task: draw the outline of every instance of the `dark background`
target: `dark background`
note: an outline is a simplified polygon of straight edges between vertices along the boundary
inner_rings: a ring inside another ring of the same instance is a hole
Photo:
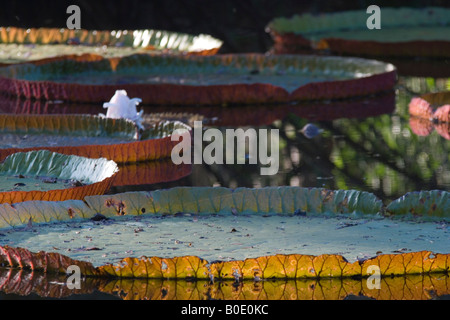
[[[381,9],[385,6],[395,7],[404,6],[414,7],[435,6],[450,7],[450,1],[446,0],[410,1],[388,0],[384,1],[368,0],[345,1],[339,0],[219,0],[124,0],[115,1],[95,0],[50,1],[35,0],[24,0],[20,1],[2,1],[0,11],[0,26],[35,27],[66,27],[66,21],[69,16],[66,12],[66,8],[71,4],[77,4],[81,10],[81,28],[86,29],[108,30],[119,29],[158,29],[196,34],[202,33],[209,34],[224,41],[221,53],[238,52],[266,52],[272,45],[271,37],[264,31],[267,24],[275,17],[289,17],[297,13],[309,12],[314,13],[361,9],[365,9],[372,4],[379,5]]]

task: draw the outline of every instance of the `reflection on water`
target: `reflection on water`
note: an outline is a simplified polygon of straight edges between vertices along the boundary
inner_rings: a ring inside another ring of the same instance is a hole
[[[288,185],[306,187],[324,187],[330,189],[354,189],[368,191],[374,193],[386,203],[395,199],[410,191],[441,189],[450,191],[450,171],[449,160],[450,141],[442,130],[431,130],[427,136],[417,135],[411,126],[408,105],[411,99],[421,93],[441,90],[445,89],[445,79],[417,78],[401,78],[394,99],[389,100],[389,96],[373,97],[368,100],[347,102],[347,107],[352,107],[353,117],[348,117],[344,110],[345,102],[336,102],[340,114],[325,113],[319,110],[330,111],[334,103],[320,107],[316,103],[312,115],[305,112],[307,105],[289,109],[282,118],[267,124],[267,113],[260,128],[278,128],[280,132],[280,170],[275,176],[261,176],[258,165],[193,165],[191,175],[172,184],[137,187],[132,190],[145,190],[183,185],[194,186],[256,187]],[[322,130],[321,134],[310,139],[300,132],[307,123],[312,123]],[[235,112],[234,117],[238,123],[244,118]],[[234,109],[228,108],[228,124]],[[260,116],[254,115],[253,123],[258,120]],[[224,132],[227,127],[218,127]],[[358,109],[359,117],[354,114]],[[280,110],[273,110],[279,115]],[[361,117],[364,111],[366,117]]]
[[[373,280],[365,279],[333,279],[245,281],[238,282],[228,281],[220,281],[216,282],[202,281],[143,279],[112,279],[86,278],[82,279],[80,289],[69,289],[66,284],[67,278],[63,275],[45,275],[40,273],[18,270],[0,269],[0,300],[26,297],[34,299],[86,299],[113,299],[134,300],[301,300],[338,300],[356,298],[367,298],[381,300],[426,300],[443,298],[450,294],[450,279],[448,275],[441,274],[425,275],[414,275],[406,277],[391,277],[380,280],[379,289],[374,288]]]
[[[386,203],[410,191],[439,189],[450,191],[450,177],[449,154],[450,144],[448,127],[436,129],[426,127],[427,135],[419,135],[416,124],[410,121],[408,106],[410,99],[422,93],[445,90],[446,79],[401,77],[395,93],[348,101],[327,102],[310,104],[275,106],[255,106],[216,108],[200,107],[192,109],[180,107],[176,108],[146,107],[145,114],[167,112],[172,114],[193,114],[207,125],[217,127],[222,131],[231,127],[278,128],[280,132],[280,171],[274,176],[261,176],[259,165],[191,165],[177,171],[169,164],[162,162],[155,166],[131,166],[127,168],[134,178],[118,182],[110,193],[140,190],[150,190],[180,186],[204,186],[247,187],[281,186],[324,187],[330,189],[354,189],[372,192]],[[9,270],[0,274],[0,297],[4,299],[20,296],[55,297],[73,297],[87,294],[89,298],[153,299],[342,299],[361,296],[378,299],[430,299],[449,294],[449,276],[416,276],[391,278],[382,280],[381,290],[371,291],[366,288],[363,280],[348,279],[344,280],[272,281],[239,283],[227,282],[212,283],[199,281],[123,280],[86,279],[80,292],[68,291],[64,284],[64,276],[55,278],[41,275]],[[0,112],[13,113],[87,113],[96,114],[103,111],[101,106],[56,104],[33,101],[13,101],[0,97]],[[309,122],[321,129],[321,134],[309,139],[300,131]]]

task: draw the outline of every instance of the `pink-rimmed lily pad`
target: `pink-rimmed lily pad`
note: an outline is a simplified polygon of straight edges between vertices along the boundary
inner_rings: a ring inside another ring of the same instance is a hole
[[[87,102],[107,102],[116,90],[123,89],[131,96],[141,97],[143,104],[164,105],[207,105],[273,103],[283,103],[295,101],[344,98],[367,95],[392,89],[396,82],[396,70],[393,65],[373,60],[354,58],[307,56],[276,56],[257,54],[241,54],[237,55],[195,56],[161,56],[135,55],[119,59],[114,66],[109,59],[92,62],[82,62],[68,59],[37,65],[30,64],[14,65],[0,69],[0,91],[19,96],[38,99]]]
[[[409,111],[410,115],[433,121],[439,123],[443,122],[448,123],[450,122],[450,91],[442,91],[444,92],[431,93],[425,94],[419,97],[416,97],[412,99],[409,105]]]
[[[414,133],[420,136],[428,136],[434,130],[447,140],[450,140],[450,91],[444,91],[446,92],[441,92],[425,94],[419,97],[416,97],[411,100],[409,105],[410,121],[410,127]]]

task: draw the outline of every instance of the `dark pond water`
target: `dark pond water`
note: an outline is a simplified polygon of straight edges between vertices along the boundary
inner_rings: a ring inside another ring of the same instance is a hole
[[[37,300],[53,300],[57,299],[72,300],[88,299],[95,300],[202,300],[337,300],[347,299],[408,300],[446,299],[450,297],[448,286],[450,280],[448,275],[442,274],[387,278],[381,280],[380,286],[383,290],[376,290],[368,285],[368,279],[333,279],[244,281],[238,283],[233,281],[219,281],[213,282],[202,280],[197,281],[146,279],[115,279],[85,278],[81,280],[80,289],[70,289],[66,287],[66,277],[62,275],[47,275],[19,270],[0,269],[0,300],[32,299]]]
[[[218,112],[216,122],[223,133],[230,128],[237,128],[230,125],[235,121],[242,129],[255,128],[258,134],[260,129],[279,129],[280,140],[279,169],[278,174],[261,176],[259,164],[249,164],[248,158],[245,165],[211,164],[192,164],[192,174],[173,182],[150,185],[120,187],[114,188],[111,192],[120,192],[134,190],[148,190],[178,186],[200,186],[249,187],[281,186],[322,187],[330,189],[354,189],[372,192],[387,203],[411,191],[440,189],[450,191],[450,173],[449,156],[450,144],[448,127],[440,128],[430,123],[425,124],[431,132],[425,136],[417,135],[417,125],[411,121],[408,111],[408,105],[412,98],[422,93],[445,90],[447,79],[401,77],[395,91],[371,97],[355,100],[284,106],[258,106],[230,107]],[[301,131],[308,124],[312,124],[319,128],[319,135],[310,138]],[[199,108],[198,112],[208,118],[214,116],[214,109]],[[177,113],[185,112],[194,114],[195,109],[171,108],[172,117]],[[154,111],[161,112],[165,109],[160,107],[151,109],[146,107],[146,112]],[[204,142],[204,148],[210,142]]]
[[[450,151],[449,128],[436,126],[432,123],[418,124],[411,121],[408,111],[408,104],[412,98],[423,93],[445,90],[448,85],[446,77],[409,77],[401,75],[394,91],[379,95],[346,101],[304,103],[297,105],[266,106],[202,107],[191,108],[177,107],[144,107],[145,114],[156,113],[161,117],[190,121],[203,120],[205,128],[216,127],[224,132],[228,128],[279,129],[280,136],[279,157],[279,170],[276,175],[260,176],[261,165],[255,164],[234,165],[220,164],[196,164],[185,167],[178,175],[170,162],[164,161],[155,166],[147,164],[136,164],[132,170],[151,167],[149,175],[142,175],[138,185],[125,185],[113,187],[110,193],[141,190],[151,190],[181,186],[200,186],[249,187],[280,186],[322,187],[330,189],[354,189],[372,192],[387,203],[411,191],[439,189],[450,192]],[[123,281],[87,280],[81,292],[68,292],[64,285],[64,277],[51,278],[40,275],[4,270],[0,272],[0,299],[41,299],[45,298],[84,299],[122,299],[143,298],[156,299],[261,298],[267,297],[267,292],[287,291],[296,293],[290,296],[276,295],[269,299],[311,299],[310,295],[302,296],[297,294],[303,287],[317,289],[317,283],[290,282],[286,281],[242,284],[219,284],[160,281],[141,281],[138,285]],[[3,96],[0,100],[0,113],[103,113],[104,109],[98,106],[57,104],[14,100]],[[415,297],[403,292],[396,296],[379,296],[368,294],[359,297],[383,299],[435,299],[438,291],[441,298],[448,297],[449,292],[439,290],[430,279],[409,277],[398,281],[424,284]],[[347,294],[335,295],[336,288],[346,288],[363,285],[327,282],[320,287],[330,289],[320,291],[324,299],[341,299],[358,297],[356,290],[343,290]],[[302,131],[306,124],[314,124],[319,130],[319,134],[313,137]],[[157,175],[158,168],[175,174]],[[438,280],[447,283],[444,287],[448,288],[448,275]],[[255,295],[243,295],[249,287]],[[210,296],[218,290],[222,292],[222,296]],[[430,133],[426,135],[417,135],[418,131]],[[442,67],[448,69],[448,62],[443,62]],[[38,283],[48,284],[43,290]],[[174,288],[178,288],[178,296],[174,295]]]

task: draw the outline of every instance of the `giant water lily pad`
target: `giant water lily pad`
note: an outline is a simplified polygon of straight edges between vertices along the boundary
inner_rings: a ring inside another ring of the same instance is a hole
[[[406,194],[402,197],[390,203],[387,207],[387,212],[397,216],[411,215],[414,216],[435,216],[448,217],[450,212],[450,193],[438,190],[429,191],[411,192]]]
[[[51,200],[82,199],[88,195],[102,194],[108,190],[112,183],[114,174],[119,170],[115,162],[103,158],[97,159],[92,159],[76,156],[71,156],[55,153],[45,150],[22,153],[16,153],[7,157],[0,165],[0,203],[13,203],[31,200]]]
[[[62,202],[33,201],[20,203],[13,206],[3,205],[0,209],[2,227],[20,226],[20,219],[47,223],[33,225],[40,230],[36,235],[20,228],[2,230],[7,236],[7,244],[25,249],[17,249],[6,246],[5,240],[0,239],[0,261],[8,266],[60,272],[61,262],[53,266],[42,253],[37,255],[30,252],[44,249],[49,254],[67,254],[70,258],[84,261],[85,274],[127,278],[173,278],[237,280],[243,279],[302,278],[315,278],[368,276],[368,266],[378,266],[383,277],[395,275],[441,273],[448,269],[449,258],[445,223],[422,221],[417,235],[417,225],[409,221],[395,220],[381,216],[382,204],[373,194],[357,191],[337,191],[288,187],[258,189],[194,188],[178,188],[148,192],[134,192],[112,195],[84,197],[84,201],[73,200]],[[110,219],[103,222],[85,220],[100,214]],[[63,225],[47,222],[74,220]],[[437,214],[438,219],[448,219],[448,215]],[[53,247],[57,238],[58,248]]]
[[[64,154],[73,154],[93,158],[105,157],[118,163],[131,163],[141,161],[152,160],[170,157],[171,151],[176,142],[171,142],[171,135],[177,128],[184,129],[189,133],[190,127],[180,122],[164,121],[152,124],[145,129],[138,140],[136,136],[136,127],[134,123],[125,119],[114,119],[85,115],[0,115],[0,130],[1,134],[0,160],[13,153],[43,149]]]
[[[308,56],[270,56],[259,54],[236,55],[204,56],[159,56],[137,55],[122,58],[114,66],[108,59],[91,62],[83,62],[67,59],[35,65],[31,64],[14,65],[0,69],[0,91],[23,97],[52,100],[87,102],[107,102],[117,89],[125,89],[130,96],[139,96],[145,104],[160,104],[191,105],[206,104],[211,105],[241,103],[262,103],[287,102],[300,100],[333,99],[366,95],[392,89],[396,82],[396,71],[393,65],[373,60],[354,58]]]
[[[290,18],[276,18],[267,26],[275,41],[275,51],[279,53],[292,53],[304,48],[327,48],[334,52],[343,54],[377,56],[404,56],[449,57],[450,47],[450,9],[434,7],[416,9],[408,8],[389,8],[381,7],[381,29],[367,29],[367,20],[370,16],[365,10],[341,12],[315,16],[307,14]]]
[[[158,30],[122,30],[100,31],[78,29],[34,28],[27,29],[12,27],[0,27],[0,64],[5,64],[39,60],[67,55],[94,54],[111,58],[120,57],[140,52],[156,54],[161,53],[200,54],[216,54],[223,42],[208,35],[194,35]]]

